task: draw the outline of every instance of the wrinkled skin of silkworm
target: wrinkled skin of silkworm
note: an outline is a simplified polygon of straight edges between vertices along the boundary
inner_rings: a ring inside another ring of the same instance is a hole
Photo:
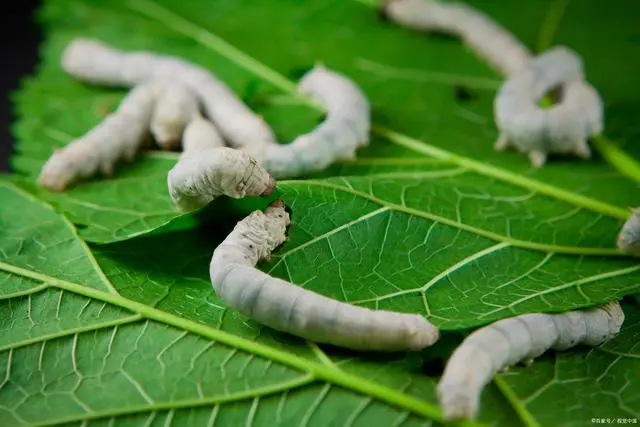
[[[511,146],[528,155],[534,167],[542,167],[549,153],[573,154],[583,159],[590,159],[591,153],[587,140],[590,136],[601,132],[603,128],[603,104],[596,90],[583,80],[582,64],[580,58],[572,51],[564,47],[557,47],[543,53],[510,77],[502,87],[495,98],[494,106],[495,120],[501,134],[495,146],[496,150],[503,150]],[[562,91],[561,101],[548,108],[541,108],[537,102],[547,93],[559,85]]]
[[[624,224],[618,236],[617,243],[618,247],[624,252],[634,256],[640,256],[640,208],[632,209],[632,214]]]
[[[260,163],[246,152],[226,147],[209,148],[194,151],[194,147],[201,146],[202,142],[195,142],[187,141],[185,145],[192,148],[181,155],[177,163],[169,172],[167,178],[168,191],[173,202],[180,211],[186,212],[200,209],[216,198],[223,195],[234,198],[241,198],[249,196],[265,196],[270,194],[275,190],[276,182]],[[193,133],[184,133],[189,137]],[[218,144],[214,141],[211,145]]]
[[[432,344],[438,339],[439,331],[420,315],[371,310],[351,305],[325,297],[280,279],[274,278],[258,270],[254,267],[259,260],[268,259],[273,249],[286,241],[286,228],[289,223],[289,217],[281,201],[275,201],[265,212],[255,211],[238,223],[232,232],[214,251],[210,266],[211,281],[216,292],[229,306],[269,327],[317,342],[331,344],[357,350],[396,351],[419,350]]]
[[[158,96],[151,119],[150,128],[155,140],[160,147],[166,150],[177,149],[180,145],[182,135],[188,123],[200,115],[199,108],[199,99],[195,94],[183,85],[176,83],[166,84],[163,90]]]
[[[539,356],[549,349],[565,350],[580,344],[591,346],[597,346],[611,339],[619,332],[624,320],[624,314],[617,301],[596,308],[557,314],[528,314],[497,321],[470,334],[454,352],[450,358],[437,388],[440,404],[447,420],[474,418],[479,408],[481,391],[497,372],[520,361],[530,360]]]
[[[385,0],[380,11],[384,17],[412,29],[431,32],[440,32],[460,37],[479,56],[489,63],[492,67],[503,74],[509,75],[518,70],[531,59],[532,55],[528,49],[508,31],[500,26],[488,16],[476,9],[462,3],[444,2],[432,0]]]
[[[100,123],[83,136],[73,141],[59,150],[55,151],[42,168],[39,178],[40,185],[50,190],[61,191],[80,180],[92,177],[99,173],[108,176],[113,174],[116,163],[122,160],[131,161],[142,147],[150,142],[149,127],[154,104],[160,85],[157,80],[137,86],[124,98],[116,112],[110,114]]]
[[[266,147],[276,143],[273,132],[263,119],[251,111],[226,85],[204,69],[188,62],[174,57],[160,55],[142,51],[125,52],[114,49],[98,41],[86,39],[74,39],[63,52],[62,65],[66,72],[78,79],[90,83],[111,86],[134,86],[153,78],[168,78],[172,81],[179,82],[199,94],[205,114],[220,130],[225,140],[235,147],[244,149],[261,161]]]
[[[297,176],[322,170],[336,161],[353,159],[357,149],[369,143],[370,121],[370,103],[353,81],[318,64],[300,80],[297,91],[310,97],[322,105],[328,111],[325,120],[311,132],[300,136],[289,144],[268,147],[264,161],[266,169],[277,178]]]

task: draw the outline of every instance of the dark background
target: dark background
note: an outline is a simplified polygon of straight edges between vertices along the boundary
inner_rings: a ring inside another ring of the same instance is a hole
[[[0,171],[8,171],[8,160],[13,142],[13,138],[9,128],[15,119],[12,109],[11,94],[18,89],[22,78],[33,72],[38,58],[38,46],[41,40],[41,35],[35,20],[34,13],[40,1],[36,0],[20,0],[16,1],[5,1],[0,8],[0,27],[2,34],[0,41],[0,89]]]

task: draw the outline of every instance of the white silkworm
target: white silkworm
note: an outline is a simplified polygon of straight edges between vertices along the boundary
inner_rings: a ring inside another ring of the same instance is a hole
[[[202,132],[204,127],[201,122],[197,130],[190,126],[185,133],[185,146],[190,148],[182,154],[176,164],[169,172],[167,178],[168,191],[173,202],[179,210],[186,212],[195,210],[203,207],[216,198],[223,195],[234,198],[240,198],[248,196],[266,196],[273,192],[276,184],[273,178],[260,163],[246,152],[226,147],[213,147],[219,143],[213,139],[209,139],[210,148],[199,149],[208,143],[203,139],[197,140],[191,138],[206,137],[210,130]]]
[[[116,112],[108,115],[104,120],[83,136],[73,141],[59,150],[55,151],[42,168],[39,178],[40,184],[45,188],[56,191],[62,191],[79,180],[91,177],[99,173],[109,176],[113,174],[116,163],[121,160],[131,161],[149,139],[149,125],[157,92],[159,87],[157,81],[152,81],[136,87],[124,98]]]
[[[438,339],[439,331],[421,315],[372,310],[355,306],[325,297],[280,279],[269,276],[254,267],[259,260],[268,259],[273,249],[286,241],[286,228],[289,223],[289,216],[281,201],[275,201],[265,212],[255,211],[239,222],[230,234],[214,251],[210,266],[211,281],[216,292],[229,306],[269,327],[317,342],[331,344],[357,350],[399,351],[408,350],[419,350],[432,344]]]
[[[409,28],[426,31],[441,32],[460,37],[475,53],[486,61],[499,72],[508,75],[518,70],[531,59],[531,52],[507,30],[503,28],[488,16],[476,9],[465,4],[448,2],[442,2],[435,0],[386,0],[381,9],[385,17]]]
[[[583,80],[582,62],[576,53],[564,47],[555,47],[535,58],[508,79],[497,94],[494,104],[495,118],[500,134],[495,146],[495,150],[503,150],[511,145],[521,152],[527,153],[534,167],[540,167],[544,164],[549,153],[572,154],[584,159],[590,158],[591,154],[587,141],[588,137],[603,131],[603,104],[595,89]],[[562,97],[558,103],[548,108],[543,108],[537,104],[545,94],[559,86]]]
[[[172,81],[179,82],[199,94],[205,114],[220,130],[225,139],[233,146],[248,151],[261,161],[266,147],[276,143],[273,132],[263,119],[254,113],[223,83],[203,68],[171,56],[164,56],[142,51],[124,52],[112,48],[100,42],[86,39],[75,39],[67,46],[62,59],[62,65],[66,72],[78,79],[91,83],[115,86],[134,86],[153,78],[168,78]]]
[[[318,64],[300,80],[297,90],[302,94],[307,95],[322,105],[327,111],[326,119],[311,132],[300,136],[289,144],[268,146],[264,162],[267,170],[277,178],[295,176],[324,169],[337,160],[353,159],[358,148],[368,144],[370,128],[370,106],[368,100],[357,86],[349,79]]]
[[[165,86],[162,92],[158,95],[155,107],[152,115],[150,124],[151,132],[157,144],[164,149],[171,150],[179,147],[182,135],[188,123],[199,116],[199,99],[195,94],[183,85],[174,82]]]
[[[634,256],[640,256],[640,208],[632,208],[632,214],[625,222],[618,236],[617,243],[618,247],[624,252]]]
[[[536,358],[549,349],[566,350],[579,344],[597,346],[611,339],[619,332],[624,320],[624,314],[618,302],[612,302],[601,307],[558,314],[527,314],[497,321],[470,334],[453,353],[448,362],[443,375],[437,387],[440,404],[447,420],[474,418],[479,408],[480,395],[483,388],[497,372],[520,361]]]

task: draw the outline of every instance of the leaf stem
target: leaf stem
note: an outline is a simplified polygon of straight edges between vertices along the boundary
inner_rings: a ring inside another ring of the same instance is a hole
[[[597,135],[592,138],[593,143],[603,157],[616,169],[622,174],[640,183],[640,163],[626,153],[610,140],[603,135]]]
[[[510,387],[500,374],[496,374],[493,380],[500,391],[510,403],[523,422],[527,427],[541,427],[537,420],[533,416],[526,408],[524,404]]]
[[[537,52],[541,52],[549,48],[565,12],[570,0],[554,0],[548,9],[538,36],[538,40],[536,48]]]

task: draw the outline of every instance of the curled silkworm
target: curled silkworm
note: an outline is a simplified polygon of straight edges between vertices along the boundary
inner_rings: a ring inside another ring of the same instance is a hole
[[[182,135],[185,128],[190,121],[199,116],[199,101],[197,96],[191,91],[183,85],[178,83],[173,83],[166,85],[158,96],[154,110],[151,119],[150,128],[156,142],[159,146],[166,150],[179,148]]]
[[[259,260],[268,259],[273,249],[286,241],[286,228],[289,223],[289,216],[281,201],[275,201],[265,212],[255,211],[239,222],[230,234],[214,251],[210,266],[211,281],[216,292],[229,306],[269,327],[317,342],[326,343],[358,350],[398,351],[409,350],[419,350],[432,344],[438,339],[439,331],[420,315],[371,310],[337,301],[304,289],[286,281],[265,274],[254,267]]]
[[[626,253],[636,256],[640,256],[640,208],[634,208],[631,215],[624,224],[618,236],[617,244],[620,249]]]
[[[529,50],[507,30],[503,28],[488,16],[474,8],[460,3],[442,2],[435,0],[386,0],[382,7],[382,12],[385,17],[409,28],[426,31],[446,33],[460,37],[475,53],[486,61],[499,72],[508,75],[518,70],[532,58]]]
[[[537,357],[549,349],[566,350],[579,344],[597,346],[613,338],[619,331],[624,320],[624,314],[618,302],[611,303],[595,308],[558,314],[528,314],[501,320],[480,329],[470,334],[454,352],[448,362],[443,375],[437,387],[438,397],[446,419],[474,418],[479,408],[480,395],[483,388],[497,372],[520,361],[527,361]]]
[[[544,165],[548,153],[573,154],[584,159],[589,158],[591,154],[587,141],[588,137],[603,130],[603,104],[595,89],[583,80],[582,64],[578,56],[566,47],[558,47],[549,50],[531,61],[508,79],[497,94],[494,104],[495,120],[500,132],[499,138],[495,145],[496,150],[505,150],[509,145],[528,155],[535,168]],[[558,103],[548,108],[543,108],[537,104],[545,94],[559,87],[561,98]]]
[[[225,140],[233,146],[247,150],[260,160],[264,154],[265,147],[276,143],[273,132],[263,119],[254,113],[223,83],[203,68],[171,56],[165,56],[142,51],[128,52],[119,51],[97,41],[86,39],[75,39],[67,46],[62,59],[62,66],[69,74],[79,79],[90,83],[117,86],[134,86],[153,78],[167,78],[185,85],[200,96],[205,115],[219,128]]]
[[[349,79],[318,64],[299,81],[298,92],[309,96],[323,106],[327,112],[325,120],[311,132],[300,136],[289,144],[269,146],[266,151],[264,163],[266,168],[277,178],[295,176],[324,169],[337,160],[353,159],[358,148],[368,144],[370,127],[370,106],[368,100],[357,86]]]
[[[83,136],[73,141],[61,149],[54,152],[43,167],[39,177],[40,184],[45,188],[56,191],[62,191],[79,180],[91,177],[99,173],[109,176],[113,174],[116,163],[121,160],[131,161],[149,139],[149,125],[158,88],[158,82],[152,81],[135,87],[123,100],[117,111],[109,115],[100,123]]]

